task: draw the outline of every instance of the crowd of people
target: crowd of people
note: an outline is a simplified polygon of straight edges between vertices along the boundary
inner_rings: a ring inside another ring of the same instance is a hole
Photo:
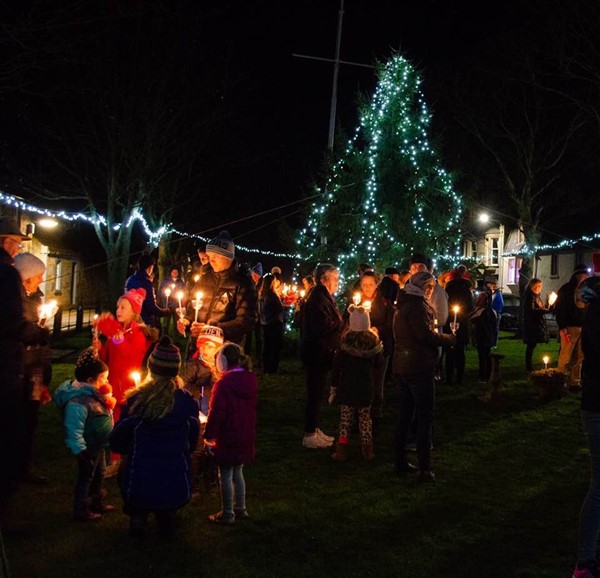
[[[372,461],[383,412],[386,380],[391,376],[398,394],[398,415],[394,437],[394,468],[398,477],[413,472],[421,483],[435,480],[430,454],[433,444],[435,382],[458,386],[465,380],[465,347],[474,342],[478,353],[478,379],[488,382],[491,374],[491,350],[497,346],[503,300],[495,279],[483,279],[476,286],[464,264],[434,277],[432,263],[426,255],[413,253],[406,271],[389,268],[381,275],[364,263],[350,292],[339,294],[339,271],[334,264],[322,263],[302,279],[301,289],[287,287],[277,266],[265,273],[260,262],[249,268],[236,261],[234,240],[224,230],[199,253],[200,263],[195,276],[186,280],[177,266],[170,267],[156,293],[154,281],[156,261],[148,254],[139,258],[137,271],[127,279],[114,313],[104,312],[96,320],[91,346],[79,356],[73,377],[55,390],[54,400],[64,416],[65,443],[78,463],[72,510],[75,521],[95,521],[116,508],[104,502],[103,479],[116,474],[133,537],[145,534],[149,514],[153,513],[161,536],[173,535],[175,514],[204,485],[219,482],[222,509],[208,518],[216,524],[231,524],[248,517],[243,466],[254,458],[258,385],[252,362],[266,374],[278,373],[287,322],[297,328],[306,383],[303,448],[332,450],[333,461],[347,461],[351,435],[357,429],[363,459]],[[51,399],[48,387],[51,377],[47,317],[42,316],[44,263],[32,254],[19,252],[24,236],[13,222],[3,218],[0,222],[0,340],[9,356],[0,369],[0,437],[6,442],[6,466],[0,476],[0,517],[3,531],[10,530],[9,502],[16,481],[47,483],[47,478],[34,470],[34,437],[40,406]],[[526,370],[531,371],[534,347],[548,339],[545,313],[556,313],[561,345],[559,367],[571,387],[583,386],[582,416],[592,451],[593,482],[582,511],[580,557],[574,577],[596,576],[595,545],[600,529],[600,467],[598,462],[600,403],[592,381],[598,377],[599,324],[595,318],[600,302],[600,281],[580,265],[559,292],[555,304],[543,300],[541,279],[530,279],[523,301],[523,334]],[[320,428],[321,408],[325,401],[339,406],[339,429],[332,437]],[[181,352],[169,335],[186,337],[185,351]],[[411,438],[418,456],[415,464],[408,459]]]

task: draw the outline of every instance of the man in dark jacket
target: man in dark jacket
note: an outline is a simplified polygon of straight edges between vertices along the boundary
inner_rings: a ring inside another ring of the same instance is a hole
[[[0,218],[0,349],[2,353],[2,361],[0,365],[0,445],[2,449],[2,468],[0,468],[0,526],[3,532],[8,530],[7,521],[7,507],[16,481],[22,470],[24,455],[23,448],[25,436],[26,396],[22,362],[22,337],[25,324],[23,309],[23,290],[20,276],[13,264],[23,240],[30,240],[27,236],[21,234],[17,224],[12,219]]]
[[[146,293],[142,306],[141,316],[145,324],[151,327],[161,330],[159,318],[169,314],[170,310],[167,308],[161,308],[156,301],[156,296],[152,279],[155,263],[155,259],[150,255],[144,254],[139,257],[137,265],[138,268],[136,272],[126,280],[125,287],[125,293],[131,289],[144,289]]]
[[[339,272],[336,267],[328,263],[318,264],[314,272],[315,286],[311,291],[303,308],[301,338],[301,350],[303,363],[306,370],[307,401],[305,413],[305,434],[303,440],[303,447],[316,449],[330,447],[335,439],[326,435],[318,428],[318,415],[326,386],[327,375],[331,368],[334,355],[339,346],[343,322],[333,295],[339,288]]]
[[[589,276],[586,265],[576,265],[570,280],[559,289],[556,301],[553,308],[560,334],[560,350],[558,362],[558,369],[564,373],[567,385],[571,387],[579,387],[583,354],[581,348],[581,332],[584,310],[576,304],[575,293],[578,285]]]
[[[235,245],[227,231],[223,231],[206,245],[206,250],[211,267],[192,288],[192,296],[201,293],[201,306],[198,312],[197,322],[195,321],[196,313],[192,303],[188,303],[185,320],[179,320],[177,326],[180,333],[185,334],[186,326],[190,325],[191,338],[188,350],[188,357],[195,351],[197,338],[204,324],[220,327],[224,334],[224,339],[243,346],[246,334],[257,324],[257,291],[248,271],[240,268],[235,258]]]

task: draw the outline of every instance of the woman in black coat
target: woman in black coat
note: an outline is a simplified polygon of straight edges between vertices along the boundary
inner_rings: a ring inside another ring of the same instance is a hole
[[[525,359],[527,371],[532,371],[532,358],[535,347],[538,343],[548,343],[549,339],[547,325],[544,315],[549,311],[542,300],[540,296],[542,289],[542,281],[537,278],[532,278],[526,287],[523,304],[523,310],[524,332],[523,340],[526,345],[526,350]]]
[[[260,322],[263,333],[263,343],[262,360],[264,373],[276,373],[278,369],[283,342],[284,330],[284,308],[280,298],[277,292],[281,284],[280,278],[279,274],[267,273],[262,279],[258,303]]]
[[[399,391],[399,414],[395,437],[395,472],[400,475],[417,469],[408,462],[406,447],[409,430],[415,414],[417,419],[417,450],[419,461],[418,478],[421,482],[435,479],[430,464],[431,437],[434,412],[434,378],[438,355],[438,347],[442,345],[451,346],[456,343],[456,336],[451,334],[439,334],[434,327],[434,314],[429,302],[435,286],[435,280],[430,273],[418,272],[412,276],[410,280],[399,293],[393,325],[395,343],[393,361],[393,369],[394,379]]]

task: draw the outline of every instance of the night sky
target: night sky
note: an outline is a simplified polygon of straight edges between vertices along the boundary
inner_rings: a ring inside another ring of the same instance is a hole
[[[197,19],[182,37],[182,53],[204,59],[232,83],[232,91],[223,95],[219,116],[191,165],[207,177],[188,195],[194,199],[175,220],[185,230],[210,234],[226,223],[233,236],[248,245],[274,249],[285,249],[278,223],[283,223],[290,231],[303,224],[303,213],[294,213],[302,204],[232,225],[237,220],[310,196],[312,184],[321,174],[327,142],[333,64],[293,57],[294,53],[329,58],[334,56],[339,0],[300,0],[292,1],[177,3],[190,9]],[[479,153],[469,147],[452,119],[445,96],[452,92],[458,80],[482,88],[478,70],[493,70],[501,79],[506,61],[506,46],[537,38],[541,47],[552,32],[547,23],[561,17],[559,8],[553,16],[551,8],[560,2],[521,2],[514,0],[493,4],[466,0],[403,2],[388,0],[345,0],[341,60],[372,64],[399,51],[422,70],[425,96],[434,113],[433,136],[439,141],[443,164],[459,175],[457,183],[469,195],[469,164],[476,166]],[[16,88],[2,91],[4,131],[1,177],[6,190],[19,192],[19,171],[27,170],[25,159],[44,153],[33,128],[23,129],[24,118],[48,98],[42,93],[53,86],[62,75],[78,74],[68,63],[51,63],[36,74],[37,94],[31,95]],[[350,135],[357,124],[357,94],[371,94],[376,82],[373,70],[343,64],[340,71],[337,128]],[[127,15],[140,8],[151,12],[154,2],[114,0],[73,4],[85,7],[83,14],[100,19],[123,18],[123,35],[134,22]],[[183,100],[196,98],[195,92],[201,85],[204,97],[211,92],[211,75],[175,89]],[[26,3],[5,4],[2,18],[9,22]],[[596,176],[580,164],[574,173],[589,186]],[[483,205],[490,183],[480,183],[475,194]],[[152,32],[160,44],[160,19],[156,19]],[[584,154],[590,154],[598,144],[594,141]],[[43,122],[41,112],[33,124]],[[215,85],[215,99],[221,93]],[[72,12],[81,18],[81,10]]]

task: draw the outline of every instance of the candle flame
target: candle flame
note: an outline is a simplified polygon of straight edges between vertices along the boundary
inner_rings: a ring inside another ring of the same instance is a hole
[[[455,305],[453,308],[453,311],[455,314],[458,313],[459,309],[459,306]]]
[[[196,283],[199,281],[200,277],[200,275],[196,274],[193,278]]]
[[[138,387],[139,387],[141,380],[141,373],[138,371],[134,371],[130,373],[130,378],[134,381],[136,389]]]
[[[353,294],[353,301],[356,306],[357,306],[360,304],[362,296],[361,297],[361,293],[357,292]]]
[[[177,294],[177,296],[178,300],[179,300],[183,299],[184,295],[183,291],[179,291]]]
[[[168,288],[164,290],[164,294],[165,294],[167,298],[170,297],[170,296],[172,292],[170,288]]]
[[[547,365],[548,364],[550,360],[549,356],[544,356],[542,359],[544,363],[545,364]]]

